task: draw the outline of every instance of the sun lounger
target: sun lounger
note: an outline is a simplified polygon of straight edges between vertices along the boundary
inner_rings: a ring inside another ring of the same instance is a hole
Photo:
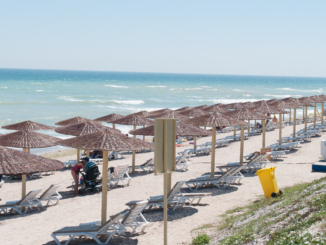
[[[123,184],[124,185],[129,185],[131,180],[131,177],[130,177],[128,172],[129,168],[128,164],[121,164],[117,166],[117,175],[109,173],[108,174],[108,183],[107,183],[109,188],[114,187],[116,187],[121,181]]]
[[[277,143],[271,145],[266,148],[271,148],[273,152],[274,151],[279,149],[282,150],[291,150],[300,144],[300,142],[292,142],[288,143],[285,143],[280,145]]]
[[[271,154],[271,159],[272,161],[276,160],[281,156],[287,154],[285,153],[289,151],[272,151]]]
[[[4,183],[4,181],[2,179],[0,182],[0,189]]]
[[[40,190],[30,191],[23,199],[10,201],[3,205],[0,205],[0,214],[11,214],[16,212],[19,214],[27,213],[28,210],[33,210],[34,208],[37,209],[42,207],[42,203],[38,200],[36,196],[43,190],[41,188]]]
[[[187,160],[186,155],[187,157],[187,153],[184,153],[180,158],[176,160],[176,164],[175,164],[177,172],[178,171],[186,171],[188,167],[188,165],[191,163]]]
[[[60,184],[55,184],[57,185],[52,185],[38,198],[40,202],[45,201],[47,202],[45,206],[47,207],[48,206],[50,202],[54,205],[58,204],[60,199],[63,197],[57,192],[57,189],[62,185]]]
[[[141,165],[137,165],[136,164],[135,169],[140,169],[145,172],[147,171],[150,172],[154,172],[154,159],[152,158],[148,160],[143,164]],[[131,165],[129,168],[129,172],[130,172],[132,168],[131,169]]]
[[[56,231],[51,234],[52,237],[58,245],[63,245],[58,239],[59,236],[69,236],[69,238],[64,244],[66,245],[77,236],[79,239],[83,236],[91,237],[93,239],[99,244],[103,245],[109,242],[113,235],[118,234],[116,235],[125,234],[126,228],[121,224],[120,220],[122,220],[128,213],[118,214],[110,218],[105,224],[101,225],[100,222],[96,222],[87,224],[82,224],[78,226],[66,227]],[[99,240],[98,236],[109,236],[103,243]]]
[[[64,166],[67,167],[73,167],[77,164],[77,160],[70,160],[67,162],[63,162]]]
[[[181,182],[177,182],[171,190],[168,195],[167,201],[168,205],[174,206],[173,207],[173,211],[175,211],[180,204],[182,208],[186,203],[186,202],[190,202],[187,204],[190,205],[197,199],[197,203],[195,204],[199,204],[203,197],[211,196],[213,194],[211,193],[182,193],[181,190],[182,187],[186,181],[179,181]],[[144,209],[149,206],[149,210],[153,210],[156,206],[164,207],[164,197],[163,195],[159,195],[157,196],[153,196],[149,198],[148,199],[148,203]],[[136,202],[130,202],[125,205],[129,206],[132,206]]]

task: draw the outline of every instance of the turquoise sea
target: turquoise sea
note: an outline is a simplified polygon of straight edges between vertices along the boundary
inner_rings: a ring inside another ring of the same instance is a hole
[[[0,91],[1,95],[0,102],[1,109],[0,126],[27,120],[31,120],[54,126],[54,122],[77,116],[81,116],[92,119],[112,113],[125,115],[142,110],[153,110],[163,108],[170,108],[174,109],[186,106],[194,106],[206,104],[241,102],[275,98],[311,96],[312,95],[326,93],[326,78],[290,77],[216,75],[186,74],[133,73],[123,72],[68,71],[49,70],[0,69]],[[121,130],[126,133],[132,128],[128,126],[116,125]],[[44,133],[63,138],[69,137],[50,131]],[[0,129],[0,133],[8,133],[8,130]]]

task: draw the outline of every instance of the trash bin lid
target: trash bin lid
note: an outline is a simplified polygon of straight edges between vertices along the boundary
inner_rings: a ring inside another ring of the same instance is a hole
[[[264,172],[273,170],[277,167],[275,165],[274,167],[266,168],[261,169],[256,171],[255,175],[258,175]]]

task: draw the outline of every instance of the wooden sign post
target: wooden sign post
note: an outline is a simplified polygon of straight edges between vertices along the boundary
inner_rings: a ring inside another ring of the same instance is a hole
[[[176,119],[154,119],[154,139],[155,137],[154,163],[155,175],[163,174],[164,178],[164,214],[164,245],[168,245],[167,238],[167,202],[168,194],[171,189],[171,173],[175,171],[175,158],[176,148],[175,144],[176,136]]]

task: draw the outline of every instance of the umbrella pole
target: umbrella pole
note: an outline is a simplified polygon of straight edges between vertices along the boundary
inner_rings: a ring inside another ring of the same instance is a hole
[[[315,101],[314,106],[315,104],[314,111],[314,128],[316,128],[316,110],[317,104]]]
[[[307,107],[309,106],[306,106],[305,109],[305,133],[307,130],[307,111],[308,113]]]
[[[28,148],[28,153],[30,153],[30,148]]]
[[[296,108],[294,108],[293,124],[293,137],[297,136],[296,135]]]
[[[143,142],[145,142],[145,135],[143,135]],[[145,126],[146,125],[143,125],[143,129]]]
[[[108,166],[109,162],[108,157],[108,152],[109,151],[105,150],[103,152],[103,157],[102,182],[102,203],[101,222],[102,226],[107,220],[107,191],[108,173]]]
[[[215,152],[216,136],[216,127],[212,127],[212,135],[211,152],[211,178],[215,177],[214,176],[215,168]]]
[[[240,153],[240,164],[243,164],[243,160],[244,144],[244,126],[241,126],[241,138]]]
[[[26,195],[26,174],[22,174],[22,200]],[[23,152],[26,152],[27,154],[28,150],[29,149],[24,148],[23,147]]]
[[[323,126],[324,122],[324,102],[322,102],[322,106],[321,110],[322,114],[321,117],[322,115],[321,119],[321,123]]]
[[[279,120],[280,118],[279,123],[279,145],[283,144],[282,143],[282,122],[281,117],[282,119],[282,114],[279,114]]]
[[[262,121],[263,132],[262,133],[262,149],[265,149],[265,132],[266,122],[264,118]],[[265,115],[265,113],[262,114]]]
[[[250,120],[248,120],[248,132],[250,132]]]
[[[112,128],[115,129],[115,123],[112,123]]]
[[[86,150],[86,157],[89,157],[90,152],[88,151],[90,150]]]
[[[284,122],[285,115],[283,113],[283,120]]]
[[[291,124],[291,117],[292,109],[290,108],[289,121]]]
[[[132,152],[132,173],[136,172],[135,171],[135,153],[136,153],[134,149]],[[135,130],[136,129],[136,125],[133,125],[133,129]],[[133,138],[136,139],[136,135],[133,135]]]
[[[194,150],[196,150],[197,137],[195,135],[194,138]]]
[[[236,136],[236,131],[237,129],[235,125],[234,130],[234,139]]]

